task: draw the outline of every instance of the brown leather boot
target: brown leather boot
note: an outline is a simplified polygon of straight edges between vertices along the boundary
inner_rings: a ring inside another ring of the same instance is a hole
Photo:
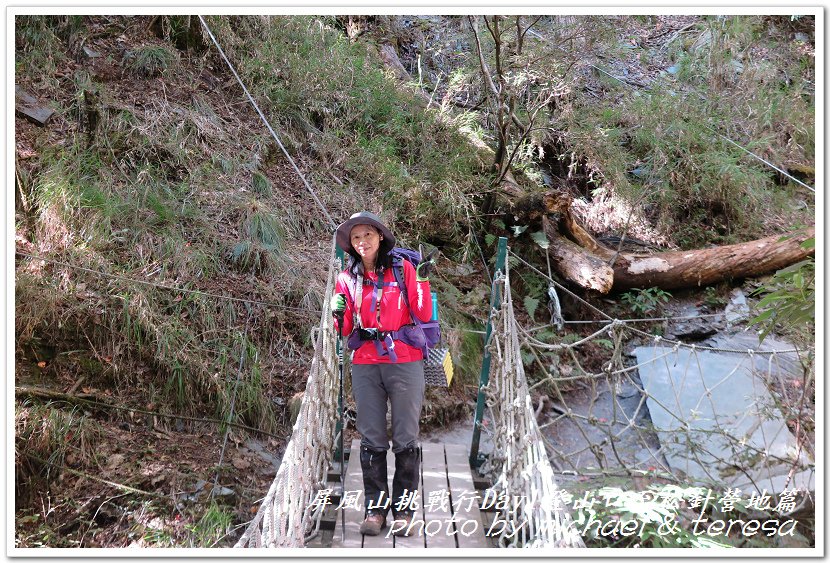
[[[360,533],[364,535],[376,536],[380,534],[380,532],[386,525],[386,518],[382,514],[371,512],[369,512],[360,527]]]
[[[413,513],[400,513],[395,516],[394,521],[395,522],[393,527],[395,528],[393,535],[397,536],[408,537],[410,534],[410,525],[413,519]],[[404,526],[399,525],[403,521]]]

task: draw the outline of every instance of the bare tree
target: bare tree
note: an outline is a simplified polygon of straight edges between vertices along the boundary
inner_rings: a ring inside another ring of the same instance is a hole
[[[572,47],[585,33],[590,20],[583,18],[566,26],[554,24],[546,32],[548,37],[543,36],[534,29],[544,16],[495,16],[467,16],[472,34],[497,139],[493,164],[494,185],[501,185],[505,180],[512,181],[511,169],[522,151],[526,149],[534,134],[546,130],[550,112],[556,98],[568,94],[570,90],[569,76],[579,58]],[[482,21],[487,32],[479,32]],[[492,46],[484,43],[483,38],[492,42]],[[529,38],[535,39],[531,45]]]

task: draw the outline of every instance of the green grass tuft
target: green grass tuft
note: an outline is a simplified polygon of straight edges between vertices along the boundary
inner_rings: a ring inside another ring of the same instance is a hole
[[[73,464],[93,455],[101,431],[98,424],[86,416],[80,408],[72,407],[67,409],[59,408],[53,403],[43,403],[33,400],[15,404],[15,479],[18,496],[26,496],[44,481],[47,485],[57,477],[68,456],[74,456]]]
[[[126,55],[126,64],[130,71],[137,76],[146,78],[150,78],[162,75],[173,67],[178,60],[177,53],[166,47],[158,45],[154,46],[147,46],[141,47]]]
[[[275,214],[260,208],[252,211],[246,219],[244,229],[247,235],[254,241],[259,243],[265,248],[277,254],[281,253],[284,247],[286,234],[284,226],[278,217]]]
[[[257,194],[270,197],[272,194],[272,184],[267,176],[257,171],[255,171],[252,176],[252,190]]]
[[[196,523],[190,527],[191,535],[190,541],[193,547],[215,547],[217,543],[226,538],[231,531],[234,520],[234,515],[231,509],[228,507],[220,505],[213,501],[207,508]]]

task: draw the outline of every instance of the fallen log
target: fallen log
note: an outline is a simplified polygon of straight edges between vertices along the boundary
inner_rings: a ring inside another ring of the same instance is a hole
[[[87,405],[91,402],[107,406],[100,396],[89,393],[74,393],[76,392],[65,393],[55,390],[42,387],[26,386],[15,386],[15,395],[19,398],[34,398],[52,401],[62,401],[77,404]]]
[[[609,292],[614,282],[614,271],[607,263],[570,240],[560,235],[556,223],[547,217],[542,217],[543,229],[550,244],[547,250],[554,267],[560,275],[584,288],[593,290],[604,294]]]
[[[665,289],[675,289],[710,285],[727,280],[761,276],[773,272],[802,260],[814,254],[813,248],[805,249],[800,245],[807,239],[815,236],[815,228],[811,227],[785,236],[776,235],[749,242],[718,247],[685,251],[662,252],[649,255],[621,254],[613,266],[613,289],[622,291],[633,288],[658,287]]]
[[[815,236],[815,228],[811,227],[788,235],[775,235],[749,242],[710,248],[681,251],[669,251],[650,254],[618,252],[601,244],[577,222],[570,211],[570,200],[561,201],[563,196],[559,192],[553,202],[547,201],[546,207],[554,209],[560,214],[559,229],[591,254],[613,267],[612,291],[623,291],[634,288],[658,287],[664,290],[706,286],[729,280],[761,276],[778,270],[813,255],[814,250],[800,247],[804,241]]]
[[[513,212],[528,222],[537,221],[541,216],[543,229],[550,244],[548,253],[557,272],[566,279],[584,288],[606,293],[637,288],[658,287],[667,290],[711,285],[726,280],[760,276],[773,272],[802,260],[814,254],[813,248],[802,248],[801,243],[815,235],[815,228],[811,227],[785,235],[774,235],[758,240],[725,246],[684,251],[667,251],[650,254],[618,252],[601,244],[577,222],[570,210],[571,197],[563,191],[551,191],[541,194],[529,194],[514,201]]]

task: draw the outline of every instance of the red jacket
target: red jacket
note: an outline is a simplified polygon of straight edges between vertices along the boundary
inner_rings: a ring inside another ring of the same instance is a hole
[[[372,305],[375,298],[377,277],[375,273],[365,274],[360,317],[363,328],[376,328],[381,331],[393,331],[413,322],[406,303],[395,280],[394,273],[391,268],[387,268],[384,273],[378,323],[378,310],[372,311]],[[432,315],[432,300],[429,281],[417,281],[415,269],[410,262],[403,260],[404,272],[404,279],[408,295],[408,301],[414,315],[424,322],[429,321]],[[356,281],[347,270],[339,274],[335,291],[346,295],[346,307],[343,324],[343,335],[350,335],[354,329],[354,305]],[[379,356],[373,341],[366,341],[359,349],[355,350],[352,362],[358,364],[392,363],[388,355]],[[397,355],[397,363],[417,361],[423,359],[423,354],[420,349],[411,346],[399,340],[395,340],[395,351]]]

